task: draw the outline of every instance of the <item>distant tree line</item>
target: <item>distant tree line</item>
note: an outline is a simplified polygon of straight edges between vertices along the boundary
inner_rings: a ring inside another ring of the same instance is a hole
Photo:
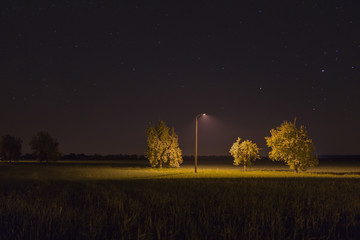
[[[144,160],[145,156],[144,155],[130,154],[111,154],[107,155],[93,154],[84,154],[82,153],[78,154],[72,153],[68,153],[70,154],[65,154],[61,156],[60,160]],[[27,160],[36,160],[37,156],[36,155],[31,153],[28,153],[23,155],[20,159]]]
[[[56,139],[54,139],[48,132],[40,131],[34,135],[29,143],[31,149],[33,153],[31,155],[33,158],[39,160],[39,162],[43,162],[54,161],[60,159],[61,155],[58,149],[59,144]],[[5,134],[7,135],[2,136],[0,142],[0,157],[2,161],[6,161],[11,162],[20,160],[22,158],[21,154],[22,144],[22,140],[16,137],[9,134]],[[28,154],[23,157],[30,157],[30,154]]]
[[[50,161],[63,160],[137,160],[144,159],[146,158],[142,155],[115,154],[105,155],[94,154],[90,155],[70,153],[62,156],[58,149],[59,145],[58,141],[52,137],[48,132],[40,131],[34,135],[29,143],[32,153],[28,153],[22,156],[21,149],[22,151],[22,140],[16,137],[9,134],[4,135],[0,139],[0,160],[9,162],[9,163],[20,160],[37,160],[41,163],[46,163]]]
[[[232,157],[228,155],[222,155],[224,156],[218,155],[203,155],[205,156],[200,155],[200,157],[198,154],[197,159],[201,161],[202,160],[206,160],[208,162],[214,162],[227,161],[231,161],[232,159]],[[188,161],[192,161],[196,158],[195,157],[194,155],[184,155],[183,158],[183,160],[187,162]]]
[[[69,154],[63,155],[61,159],[64,160],[140,160],[145,159],[144,155],[140,155],[132,154],[131,155],[127,154],[114,154],[104,155],[94,154],[90,155],[84,154],[79,154],[71,153]]]

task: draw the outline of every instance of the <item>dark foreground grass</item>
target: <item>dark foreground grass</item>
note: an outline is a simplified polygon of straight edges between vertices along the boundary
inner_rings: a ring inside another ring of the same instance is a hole
[[[0,183],[0,239],[176,239],[356,239],[360,234],[360,179],[345,178],[213,178],[211,179],[152,179],[105,181],[38,181],[34,180],[20,181],[4,181]]]

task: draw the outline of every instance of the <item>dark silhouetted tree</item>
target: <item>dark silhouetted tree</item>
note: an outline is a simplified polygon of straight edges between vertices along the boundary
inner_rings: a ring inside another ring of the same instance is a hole
[[[163,121],[160,121],[158,125],[154,127],[153,126],[149,126],[146,132],[147,136],[147,140],[148,146],[146,156],[150,163],[152,167],[157,167],[161,168],[164,166],[178,167],[183,163],[182,155],[182,151],[179,146],[178,141],[178,137],[173,128],[170,130]]]
[[[39,161],[42,162],[44,161],[47,162],[50,160],[57,160],[59,159],[61,155],[58,149],[59,144],[49,133],[40,131],[32,138],[30,142],[30,146]]]
[[[311,139],[309,139],[307,132],[304,126],[302,125],[297,129],[295,122],[290,122],[284,121],[278,128],[270,130],[271,136],[269,137],[265,137],[268,147],[272,148],[272,150],[269,154],[270,159],[274,161],[284,161],[292,169],[298,172],[299,169],[303,171],[310,167],[318,165],[318,161],[317,157],[315,153],[315,148],[313,143]]]
[[[7,135],[2,136],[0,144],[0,153],[3,160],[8,161],[11,163],[12,160],[15,161],[20,159],[21,155],[21,150],[22,140],[11,135],[7,134]]]

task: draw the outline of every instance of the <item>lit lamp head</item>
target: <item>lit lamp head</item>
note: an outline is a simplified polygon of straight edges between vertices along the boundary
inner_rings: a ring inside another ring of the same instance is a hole
[[[199,118],[206,115],[205,113],[201,113],[203,114],[199,114],[195,117],[198,118]]]

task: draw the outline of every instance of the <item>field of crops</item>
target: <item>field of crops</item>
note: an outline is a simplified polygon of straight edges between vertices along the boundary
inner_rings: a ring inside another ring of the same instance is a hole
[[[323,172],[295,173],[282,170],[262,170],[256,169],[245,173],[236,168],[228,169],[203,168],[195,175],[192,168],[168,169],[157,170],[140,167],[122,167],[110,164],[51,164],[47,165],[29,164],[0,164],[0,239],[24,239],[30,237],[34,239],[356,239],[360,234],[360,169],[352,167],[346,171],[340,171],[336,168],[327,167]]]

